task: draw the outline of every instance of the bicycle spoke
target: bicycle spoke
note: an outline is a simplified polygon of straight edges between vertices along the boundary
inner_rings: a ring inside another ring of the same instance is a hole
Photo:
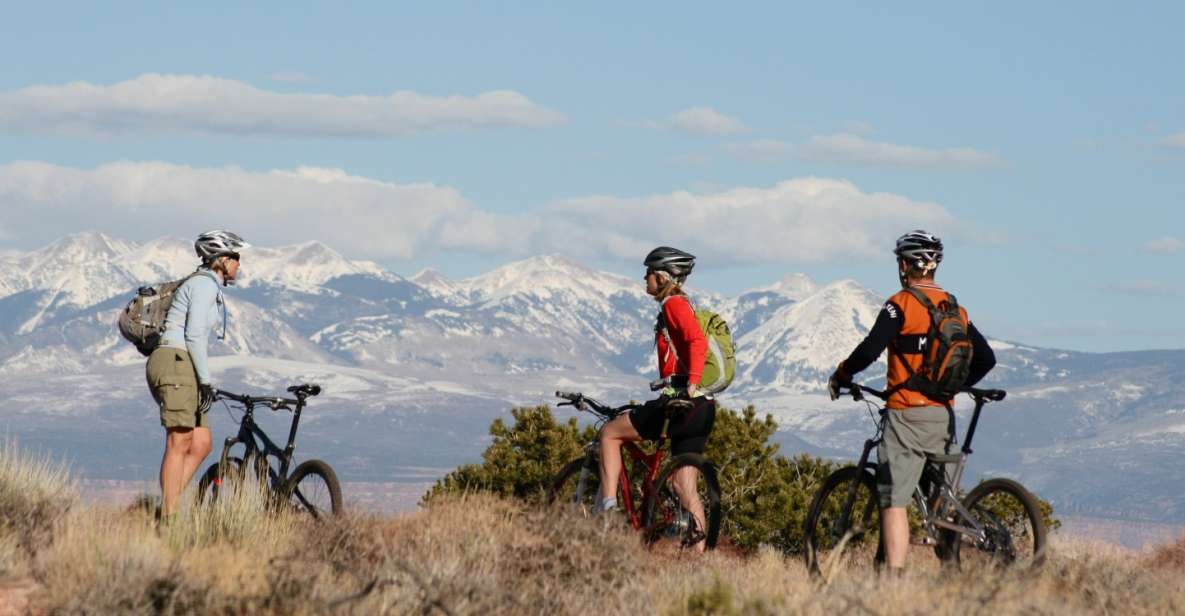
[[[960,562],[970,566],[1002,566],[1023,565],[1038,562],[1044,543],[1044,526],[1032,503],[1025,502],[1031,498],[1022,488],[1005,485],[995,485],[990,488],[969,496],[967,507],[969,515],[983,530],[983,537],[961,537]]]
[[[299,484],[293,487],[290,503],[299,510],[307,512],[316,517],[332,513],[332,501],[328,485],[317,475],[309,474]]]

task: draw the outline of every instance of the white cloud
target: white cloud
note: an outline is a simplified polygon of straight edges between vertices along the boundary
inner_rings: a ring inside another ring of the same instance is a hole
[[[736,135],[749,132],[749,128],[744,125],[739,119],[723,114],[711,107],[694,107],[676,113],[662,120],[646,120],[639,122],[619,122],[621,126],[675,131],[696,136],[706,136],[710,137]]]
[[[1172,237],[1166,237],[1150,241],[1144,244],[1141,248],[1146,252],[1156,254],[1176,254],[1185,251],[1185,242],[1179,239]]]
[[[563,114],[538,105],[517,91],[492,91],[473,96],[432,96],[410,91],[398,91],[386,96],[280,93],[263,90],[242,82],[210,76],[145,74],[110,86],[78,82],[61,85],[40,85],[0,93],[0,131],[107,135],[181,132],[198,134],[376,138],[401,136],[430,130],[552,126],[566,122]]]
[[[872,141],[853,134],[842,133],[814,137],[806,143],[795,148],[795,156],[808,160],[880,166],[923,167],[981,167],[997,165],[1001,162],[995,155],[964,147],[956,148],[934,149]]]
[[[894,238],[902,230],[920,228],[967,238],[972,234],[941,206],[887,193],[864,193],[847,180],[804,178],[783,181],[771,187],[701,188],[702,192],[683,191],[638,198],[593,196],[556,202],[533,211],[511,214],[481,210],[453,188],[425,183],[399,184],[351,175],[342,170],[313,167],[258,172],[233,167],[201,168],[158,162],[115,162],[87,170],[38,162],[18,162],[0,166],[0,226],[20,233],[5,245],[26,247],[43,244],[72,231],[96,230],[138,241],[166,235],[189,235],[208,228],[227,227],[262,245],[279,245],[318,239],[353,258],[408,259],[451,249],[505,256],[558,252],[580,257],[607,256],[633,261],[657,244],[681,245],[716,263],[806,263],[887,258]]]
[[[872,141],[854,134],[843,133],[833,135],[815,136],[805,143],[798,144],[774,139],[761,139],[723,144],[724,149],[738,159],[762,162],[772,162],[793,158],[802,160],[875,166],[916,167],[948,167],[963,168],[993,166],[1001,162],[996,156],[968,148],[930,149]]]
[[[607,254],[626,259],[637,257],[658,244],[680,245],[716,262],[800,263],[886,258],[897,232],[922,227],[938,233],[963,233],[955,218],[941,206],[887,193],[864,193],[848,181],[818,178],[802,178],[781,182],[769,188],[736,188],[704,195],[683,191],[641,198],[598,196],[562,201],[550,207],[536,244],[550,250],[586,250],[590,255]],[[576,245],[569,240],[574,237],[583,238]]]
[[[1160,142],[1163,147],[1175,149],[1185,149],[1185,132],[1180,132],[1163,137]]]
[[[132,239],[147,239],[164,235],[189,235],[207,228],[228,227],[263,245],[279,245],[315,239],[324,241],[352,257],[407,258],[437,250],[458,249],[507,254],[525,250],[520,239],[536,228],[531,220],[479,211],[453,188],[424,183],[397,184],[350,175],[341,170],[309,167],[257,172],[232,167],[200,168],[157,162],[115,162],[92,169],[80,169],[39,162],[19,162],[0,166],[0,218],[7,229],[20,229],[20,244],[37,246],[74,230],[93,229]]]
[[[704,136],[725,136],[745,133],[749,130],[739,119],[725,115],[710,107],[695,107],[678,112],[668,119],[668,124],[671,128],[695,135]]]

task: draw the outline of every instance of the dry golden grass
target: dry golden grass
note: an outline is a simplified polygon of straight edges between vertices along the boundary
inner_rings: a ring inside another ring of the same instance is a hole
[[[619,520],[581,517],[564,508],[548,509],[482,495],[438,499],[431,509],[396,518],[351,515],[322,522],[270,512],[256,491],[246,490],[211,511],[190,506],[179,522],[159,535],[145,514],[98,507],[75,507],[53,524],[52,541],[30,553],[12,526],[0,533],[0,558],[10,551],[41,589],[31,595],[30,612],[64,614],[152,613],[285,614],[626,614],[945,614],[1160,614],[1185,612],[1185,588],[1178,582],[1185,571],[1185,542],[1145,556],[1083,543],[1055,542],[1043,567],[1036,571],[940,571],[931,552],[919,548],[911,557],[911,570],[902,578],[879,577],[864,565],[844,565],[827,585],[810,578],[800,560],[767,549],[748,556],[720,553],[697,556],[672,550],[647,550]]]

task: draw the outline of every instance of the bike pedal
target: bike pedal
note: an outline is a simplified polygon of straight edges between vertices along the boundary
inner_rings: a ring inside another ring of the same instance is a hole
[[[911,538],[910,544],[917,546],[933,546],[938,543],[932,538],[927,536],[920,538]]]

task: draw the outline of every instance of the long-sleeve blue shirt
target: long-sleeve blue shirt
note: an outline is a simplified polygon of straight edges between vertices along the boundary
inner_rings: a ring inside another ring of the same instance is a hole
[[[224,336],[225,329],[226,310],[217,275],[207,268],[200,268],[197,275],[191,277],[176,290],[165,320],[164,331],[160,345],[186,350],[191,358],[199,384],[210,384],[210,376],[208,365],[208,334],[222,316]]]

